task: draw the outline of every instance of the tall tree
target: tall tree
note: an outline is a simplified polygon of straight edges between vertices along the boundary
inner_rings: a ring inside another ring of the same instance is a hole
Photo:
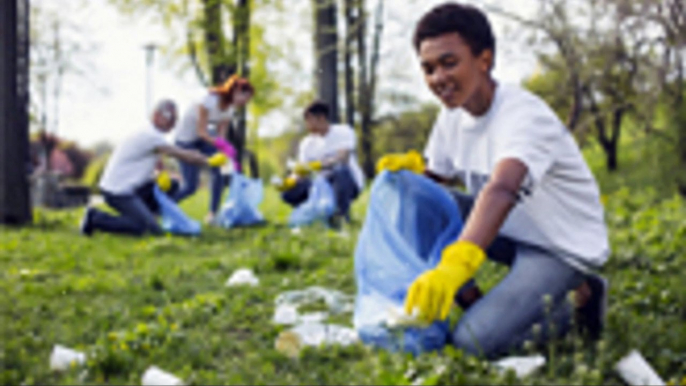
[[[250,52],[251,2],[250,0],[237,0],[236,8],[234,11],[234,51],[237,57],[236,72],[241,74],[243,78],[250,78]],[[244,159],[247,138],[246,121],[246,112],[245,108],[241,108],[238,112],[237,123],[235,129],[235,133],[237,149],[239,159]]]
[[[337,16],[337,7],[336,0],[313,0],[315,23],[314,39],[315,45],[316,81],[318,93],[318,98],[328,103],[331,109],[331,118],[332,122],[339,122],[338,83],[338,39]]]
[[[537,56],[545,70],[557,73],[556,78],[567,80],[560,85],[549,89],[550,94],[543,96],[559,105],[560,98],[567,98],[569,107],[562,109],[568,113],[567,125],[572,131],[586,133],[592,128],[598,141],[606,156],[606,166],[609,171],[615,171],[619,166],[618,156],[620,139],[625,118],[630,114],[645,121],[652,121],[652,114],[644,114],[650,107],[648,95],[655,95],[656,91],[649,82],[644,81],[652,70],[646,63],[652,61],[645,40],[632,35],[631,31],[626,28],[626,17],[622,14],[620,6],[611,0],[588,0],[573,2],[565,0],[540,0],[537,14],[530,19],[495,8],[495,11],[517,21],[534,32],[532,37],[534,42],[553,48],[553,53],[542,53]],[[585,14],[582,19],[574,15]],[[642,93],[640,104],[637,98]]]
[[[383,27],[384,0],[378,0],[376,11],[374,33],[372,39],[372,51],[367,51],[367,18],[365,6],[365,0],[357,0],[359,23],[359,27],[357,36],[359,76],[358,85],[358,105],[361,115],[360,129],[361,137],[361,148],[363,163],[363,170],[368,177],[372,177],[375,172],[373,156],[373,135],[372,128],[375,105],[376,89],[378,74],[378,67],[380,56],[380,46]]]
[[[344,0],[344,6],[345,22],[346,28],[345,33],[344,56],[344,65],[345,109],[346,123],[354,127],[355,125],[355,70],[353,65],[354,49],[354,44],[358,28],[358,19],[356,16],[357,9],[355,4],[356,0]]]
[[[0,1],[0,44],[3,48],[3,54],[0,58],[0,224],[22,225],[31,222],[31,212],[29,196],[29,166],[28,113],[29,92],[28,85],[29,13],[28,0]]]

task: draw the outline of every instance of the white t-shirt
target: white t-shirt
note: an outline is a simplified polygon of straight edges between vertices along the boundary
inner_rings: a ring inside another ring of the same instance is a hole
[[[348,150],[352,152],[349,161],[349,166],[354,179],[357,184],[359,189],[362,190],[364,183],[364,176],[356,156],[356,136],[355,132],[350,126],[343,124],[333,124],[325,136],[310,134],[302,139],[299,146],[298,161],[302,163],[316,161],[321,161],[325,159],[336,155],[337,151]]]
[[[208,110],[208,124],[218,124],[228,122],[233,118],[234,108],[230,107],[225,110],[220,110],[220,97],[216,94],[210,93],[199,101],[190,105],[182,120],[180,125],[176,130],[176,140],[184,143],[192,142],[198,139],[197,130],[197,124],[199,117],[200,105]]]
[[[522,186],[519,202],[509,215],[501,229],[501,234],[531,245],[543,247],[581,270],[600,266],[607,260],[609,253],[608,237],[598,186],[572,135],[544,101],[518,86],[501,84],[497,87],[492,106],[484,116],[474,117],[464,109],[442,110],[437,119],[425,150],[429,170],[447,178],[458,177],[463,180],[469,193],[476,195],[486,183],[495,166],[503,159],[513,158],[525,163],[529,173]]]
[[[150,124],[146,127],[129,136],[116,147],[107,164],[100,182],[100,188],[108,193],[122,195],[133,193],[136,189],[152,179],[155,170],[155,166],[158,156],[155,151],[160,147],[169,145],[163,133]]]

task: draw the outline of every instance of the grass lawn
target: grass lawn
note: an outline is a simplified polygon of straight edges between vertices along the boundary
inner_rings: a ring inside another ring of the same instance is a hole
[[[0,311],[0,384],[140,384],[142,372],[153,364],[193,384],[523,384],[592,384],[621,383],[612,366],[632,348],[639,349],[665,379],[680,382],[686,373],[686,205],[679,199],[664,200],[620,190],[607,198],[614,253],[604,272],[612,281],[608,328],[602,343],[590,346],[575,338],[547,347],[548,364],[532,377],[517,381],[512,374],[501,375],[486,363],[451,349],[417,358],[374,352],[361,346],[306,349],[298,360],[288,359],[274,349],[274,340],[283,328],[271,324],[275,296],[284,291],[318,285],[354,294],[353,252],[364,209],[365,198],[355,208],[357,222],[346,239],[319,228],[306,229],[295,237],[284,225],[289,210],[270,192],[262,209],[272,223],[264,228],[234,230],[206,229],[200,238],[161,237],[139,239],[98,234],[91,238],[81,237],[76,230],[81,211],[36,214],[36,226],[23,229],[0,228]],[[88,352],[88,365],[59,374],[49,372],[48,359],[54,343]],[[261,281],[258,287],[227,288],[223,285],[235,268],[252,267]],[[488,263],[477,278],[489,288],[506,272]],[[183,205],[195,218],[203,218],[207,196],[199,195]]]

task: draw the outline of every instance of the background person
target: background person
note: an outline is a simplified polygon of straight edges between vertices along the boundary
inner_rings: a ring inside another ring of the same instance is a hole
[[[176,121],[176,105],[171,100],[163,100],[157,104],[149,125],[126,138],[121,144],[116,147],[104,171],[100,182],[100,186],[105,202],[120,215],[112,215],[94,208],[88,208],[82,220],[80,228],[82,234],[89,235],[96,231],[135,235],[149,233],[157,235],[162,233],[155,214],[158,208],[153,191],[155,184],[155,170],[159,155],[167,155],[198,166],[218,167],[227,162],[227,157],[220,152],[209,158],[198,152],[180,148],[169,144],[164,135],[172,130]],[[157,179],[162,190],[173,191],[173,184],[166,173],[161,173]]]
[[[232,145],[225,140],[228,128],[234,115],[236,109],[246,105],[254,94],[254,89],[248,80],[233,75],[223,85],[210,89],[207,95],[192,105],[186,112],[176,134],[176,145],[182,149],[195,150],[209,156],[218,151],[222,151],[234,160],[235,167],[240,168],[240,161],[236,157],[236,152]],[[175,201],[179,202],[194,194],[199,187],[200,168],[194,164],[180,159],[179,163],[183,181],[181,188],[171,196]],[[213,223],[220,204],[224,183],[219,168],[211,168],[210,204],[206,222]],[[216,129],[216,135],[210,134],[209,125],[214,125]]]
[[[336,201],[336,211],[332,219],[333,223],[344,219],[350,222],[350,205],[358,197],[364,186],[364,176],[356,156],[356,134],[350,126],[343,124],[331,124],[329,119],[330,109],[326,103],[319,101],[315,101],[306,108],[304,112],[305,123],[308,134],[300,141],[298,153],[298,161],[293,170],[294,174],[285,180],[281,186],[283,200],[290,205],[296,207],[307,200],[312,182],[309,174],[315,171],[323,173],[325,177],[332,187]]]

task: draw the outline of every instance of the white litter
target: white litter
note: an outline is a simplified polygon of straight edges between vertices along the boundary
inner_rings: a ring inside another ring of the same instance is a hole
[[[298,236],[302,234],[302,229],[298,227],[291,229],[291,235],[296,236]]]
[[[299,317],[297,309],[295,306],[288,304],[282,304],[277,306],[273,317],[273,322],[278,325],[293,325],[298,323]]]
[[[231,277],[227,280],[226,285],[227,287],[242,286],[240,285],[257,286],[259,283],[259,279],[255,275],[252,270],[243,268],[238,270],[233,273]]]
[[[348,346],[357,342],[359,338],[356,331],[350,328],[332,324],[310,323],[306,323],[297,326],[290,330],[282,332],[276,340],[275,345],[277,350],[291,357],[297,357],[303,347],[319,347],[323,345],[333,345]]]
[[[273,318],[274,323],[280,325],[291,325],[324,322],[330,314],[340,314],[353,311],[354,306],[352,298],[338,291],[328,289],[321,287],[310,287],[304,290],[288,291],[283,293],[278,296],[275,301],[276,306]],[[301,315],[297,308],[301,306],[315,303],[318,301],[323,301],[329,310],[309,313]]]
[[[429,323],[424,321],[419,318],[419,310],[415,309],[412,315],[406,314],[404,308],[400,307],[390,307],[387,312],[387,316],[384,324],[387,328],[392,329],[401,329],[409,327],[428,327]]]
[[[623,358],[616,364],[615,369],[626,383],[632,386],[655,385],[663,386],[665,383],[650,365],[638,351],[632,350],[628,355]]]
[[[508,357],[495,362],[494,365],[502,371],[513,370],[518,378],[522,378],[530,375],[539,368],[545,365],[546,361],[545,357],[538,355],[533,356],[523,357]]]
[[[302,290],[290,291],[282,293],[276,298],[275,302],[277,306],[284,304],[289,304],[297,307],[302,305],[314,303],[320,299],[325,302],[331,313],[338,314],[352,311],[354,307],[354,299],[350,296],[338,291],[316,286]]]
[[[85,354],[60,345],[55,345],[50,357],[50,369],[54,371],[61,371],[68,370],[71,366],[78,365],[83,365],[86,361],[86,356]]]
[[[141,382],[143,386],[163,386],[167,385],[172,386],[179,386],[183,385],[183,381],[172,374],[171,374],[160,369],[155,366],[150,366],[145,372],[142,377],[142,381]]]

